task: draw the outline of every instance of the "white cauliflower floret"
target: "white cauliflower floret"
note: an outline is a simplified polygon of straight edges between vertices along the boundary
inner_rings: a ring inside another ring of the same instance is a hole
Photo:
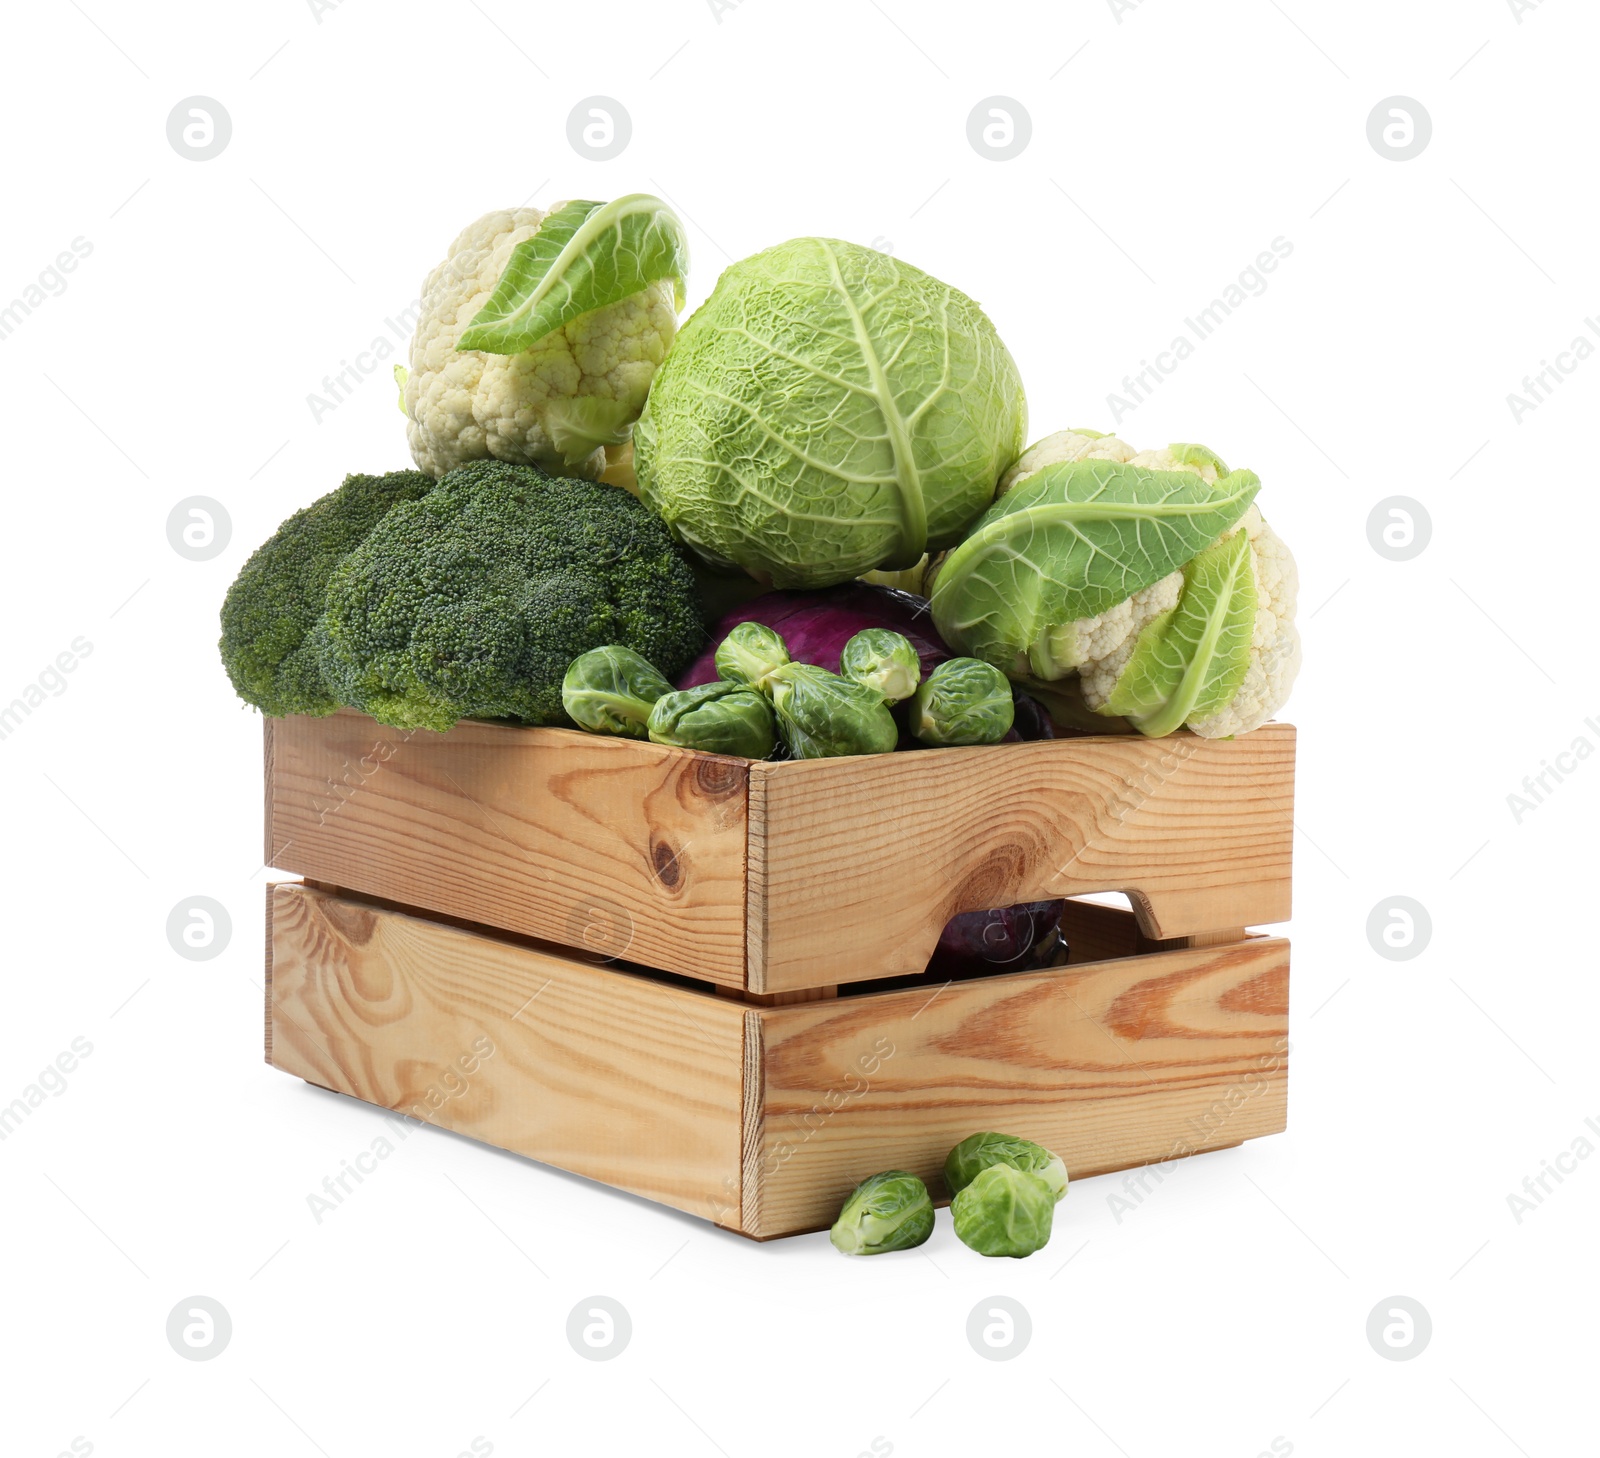
[[[1190,462],[1177,459],[1168,446],[1159,450],[1139,452],[1118,437],[1080,429],[1061,431],[1040,440],[1026,450],[1002,477],[996,496],[1003,496],[1017,484],[1048,465],[1086,460],[1106,460],[1153,469],[1194,471],[1212,485],[1219,478],[1214,459]]]
[[[411,346],[404,398],[410,448],[418,468],[437,476],[471,460],[489,457],[594,478],[605,469],[604,449],[574,452],[568,426],[587,423],[574,412],[590,409],[625,426],[638,417],[654,375],[674,337],[677,324],[673,280],[663,278],[624,300],[581,314],[519,354],[505,355],[457,350],[455,344],[493,294],[515,246],[536,233],[547,214],[533,207],[490,212],[462,231],[423,285],[422,310]],[[594,401],[593,405],[574,407],[573,401]]]
[[[1101,710],[1107,702],[1146,625],[1178,605],[1184,581],[1182,570],[1177,570],[1094,618],[1078,620],[1069,626],[1077,636],[1078,670],[1084,701],[1092,710]]]
[[[1247,532],[1258,603],[1245,682],[1226,708],[1186,726],[1202,737],[1223,738],[1252,731],[1286,703],[1300,664],[1300,642],[1294,622],[1298,582],[1296,565],[1288,548],[1252,505],[1224,538],[1240,530]],[[1095,617],[1077,620],[1053,632],[1052,656],[1056,662],[1076,666],[1083,700],[1092,710],[1103,711],[1146,626],[1178,605],[1185,580],[1180,568]],[[1213,454],[1194,447],[1182,448],[1185,460],[1174,455],[1172,447],[1139,452],[1117,437],[1071,429],[1047,437],[1032,445],[1003,476],[997,495],[1002,495],[1047,465],[1085,460],[1107,460],[1159,470],[1192,471],[1213,485],[1219,478],[1219,462]]]

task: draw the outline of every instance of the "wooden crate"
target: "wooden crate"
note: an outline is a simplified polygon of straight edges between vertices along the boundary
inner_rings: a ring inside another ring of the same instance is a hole
[[[346,711],[329,718],[266,720],[266,864],[347,890],[766,996],[923,971],[942,927],[957,913],[1085,892],[1126,891],[1146,937],[1171,941],[1289,919],[1294,728],[1273,724],[1235,741],[1101,737],[789,763],[754,762],[569,731],[462,723],[447,734],[390,730]]]
[[[1217,945],[1149,951],[1131,913],[1071,903],[1065,932],[1099,959],[1078,965],[883,991],[864,983],[835,997],[789,1005],[757,1005],[687,983],[591,963],[529,940],[477,931],[303,884],[269,887],[267,1061],[311,1082],[639,1194],[760,1239],[826,1227],[857,1180],[886,1167],[912,1169],[941,1197],[945,1153],[968,1133],[994,1128],[1034,1139],[1060,1153],[1074,1178],[1224,1147],[1286,1127],[1288,943],[1254,936]]]
[[[1235,742],[1104,737],[803,763],[756,763],[562,731],[463,723],[446,735],[392,731],[348,713],[267,722],[267,863],[309,878],[269,888],[267,1059],[312,1082],[692,1212],[759,1239],[826,1226],[856,1181],[887,1166],[916,1170],[937,1194],[944,1153],[966,1134],[993,1128],[1035,1139],[1060,1153],[1074,1178],[1231,1145],[1286,1126],[1288,942],[1245,930],[1289,917],[1294,729],[1272,724]],[[1106,890],[1127,892],[1132,911],[1070,900],[1064,926],[1072,957],[1064,966],[943,983],[924,971],[940,929],[957,912]]]

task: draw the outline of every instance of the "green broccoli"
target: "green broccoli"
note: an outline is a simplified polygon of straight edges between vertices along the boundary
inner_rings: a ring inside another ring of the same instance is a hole
[[[398,502],[416,500],[434,488],[433,478],[419,471],[399,471],[380,476],[350,474],[340,487],[288,518],[247,561],[227,594],[221,612],[222,635],[219,644],[223,664],[238,695],[270,715],[327,715],[340,706],[319,667],[319,636],[314,629],[323,611],[327,582],[337,566]]]
[[[328,585],[320,662],[338,698],[384,723],[403,728],[448,729],[459,717],[500,718],[534,724],[564,723],[561,684],[574,657],[605,644],[632,648],[670,678],[690,662],[705,642],[693,575],[661,522],[624,490],[590,481],[551,478],[537,467],[479,460],[445,474],[430,494],[395,508],[339,566]]]

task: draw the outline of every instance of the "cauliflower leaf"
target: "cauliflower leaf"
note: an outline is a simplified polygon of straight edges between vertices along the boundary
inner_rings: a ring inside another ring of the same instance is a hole
[[[661,279],[673,281],[677,307],[682,308],[688,265],[688,243],[678,217],[659,198],[635,193],[606,203],[582,200],[567,203],[546,216],[536,233],[516,245],[494,291],[457,342],[456,348],[506,355],[520,353],[583,313],[626,299]]]
[[[1146,625],[1105,706],[1109,713],[1129,718],[1142,733],[1155,738],[1172,733],[1191,718],[1216,714],[1236,697],[1248,669],[1258,601],[1247,532],[1235,531],[1198,554],[1183,569],[1184,582],[1178,606]]]
[[[940,567],[930,596],[934,622],[947,643],[1010,673],[1028,674],[1047,681],[1061,678],[1078,665],[1069,648],[1074,622],[1099,616],[1172,573],[1236,523],[1259,491],[1259,479],[1249,471],[1236,471],[1211,482],[1193,470],[1160,470],[1104,459],[1086,459],[1046,465],[1004,493]]]

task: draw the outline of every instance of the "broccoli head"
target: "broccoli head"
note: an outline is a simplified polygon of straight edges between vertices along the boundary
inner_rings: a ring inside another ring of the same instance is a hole
[[[270,715],[327,715],[340,706],[320,671],[317,623],[322,614],[328,580],[346,555],[360,544],[396,503],[418,499],[434,488],[434,478],[416,470],[378,476],[350,474],[339,488],[288,518],[245,564],[226,596],[221,612],[222,635],[219,644],[223,664],[238,695]]]
[[[589,481],[553,478],[534,466],[479,460],[445,474],[431,493],[395,508],[343,562],[330,580],[321,630],[321,665],[339,699],[396,728],[448,729],[459,717],[498,718],[533,724],[563,723],[562,682],[571,660],[596,647],[619,644],[639,653],[670,679],[691,661],[706,641],[692,573],[661,522],[628,493]]]

